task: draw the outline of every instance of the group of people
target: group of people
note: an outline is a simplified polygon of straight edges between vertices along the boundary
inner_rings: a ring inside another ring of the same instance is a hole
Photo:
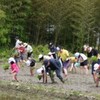
[[[96,87],[98,87],[100,75],[99,76],[100,72],[100,59],[99,55],[98,50],[94,49],[95,48],[88,46],[90,45],[85,45],[83,46],[83,50],[82,54],[81,52],[75,52],[74,55],[70,56],[69,52],[68,51],[68,50],[58,47],[54,46],[51,42],[49,45],[50,53],[49,53],[46,55],[44,55],[40,54],[39,57],[39,62],[40,60],[43,64],[43,65],[40,69],[40,71],[38,68],[37,72],[40,73],[39,78],[41,79],[42,75],[43,77],[43,82],[47,82],[47,75],[49,74],[50,77],[52,82],[54,83],[55,82],[54,77],[54,72],[55,72],[57,76],[61,81],[62,82],[64,83],[65,81],[68,77],[68,72],[74,70],[76,71],[74,72],[78,72],[79,69],[80,73],[82,73],[88,75],[89,73],[89,69],[91,69],[91,73],[93,77],[94,82],[96,83]]]
[[[26,66],[30,67],[30,73],[32,77],[34,74],[34,69],[35,63],[36,61],[34,59],[32,53],[33,55],[33,50],[32,46],[27,43],[25,43],[21,41],[20,41],[18,37],[16,37],[15,40],[16,40],[15,47],[14,47],[12,52],[11,50],[12,54],[11,56],[8,60],[8,62],[10,65],[11,72],[9,73],[13,74],[13,79],[14,81],[18,81],[17,76],[18,73],[20,69],[23,64],[23,62]]]
[[[99,82],[100,78],[100,67],[99,69],[100,63],[100,56],[97,49],[93,48],[88,45],[84,45],[84,50],[87,54],[87,56],[90,61],[89,60],[89,65],[91,65],[91,73],[93,77],[94,82],[96,83],[96,87],[98,87]]]
[[[68,77],[68,72],[74,70],[76,71],[74,72],[78,72],[78,70],[83,73],[87,75],[88,75],[89,71],[90,68],[92,73],[93,79],[96,84],[96,87],[98,87],[100,76],[100,59],[99,55],[98,50],[97,50],[93,48],[88,45],[84,45],[83,48],[83,52],[76,52],[72,55],[70,55],[68,50],[65,49],[60,47],[56,47],[53,43],[49,43],[48,47],[50,51],[47,55],[40,54],[38,57],[39,61],[40,62],[41,62],[43,66],[37,69],[36,71],[38,75],[39,80],[41,80],[43,77],[43,83],[47,83],[48,81],[48,75],[53,83],[55,83],[55,73],[60,80],[64,84]],[[21,64],[24,63],[28,66],[30,67],[30,73],[32,77],[34,74],[34,67],[36,63],[36,62],[33,58],[33,50],[32,46],[27,43],[24,43],[18,39],[18,36],[16,39],[16,43],[14,48],[12,49],[16,52],[15,53],[12,57],[10,57],[8,61],[11,66],[10,65],[11,71],[11,72],[13,75],[13,79],[17,81],[18,81],[17,77],[17,73],[19,72]]]

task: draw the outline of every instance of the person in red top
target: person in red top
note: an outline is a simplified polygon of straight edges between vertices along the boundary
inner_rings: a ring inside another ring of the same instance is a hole
[[[25,48],[23,44],[24,43],[20,43],[18,49],[18,53],[19,51],[21,61],[25,60]]]

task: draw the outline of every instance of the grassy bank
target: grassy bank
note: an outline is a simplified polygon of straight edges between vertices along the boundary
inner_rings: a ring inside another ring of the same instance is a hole
[[[0,99],[3,100],[41,100],[41,97],[44,100],[100,100],[98,99],[94,96],[92,96],[89,94],[84,94],[80,92],[76,91],[78,92],[74,91],[62,90],[55,89],[51,87],[47,88],[49,87],[46,87],[46,83],[45,85],[42,84],[38,85],[40,84],[36,85],[37,84],[33,85],[35,84],[21,83],[12,82],[4,81],[0,81]],[[96,95],[98,98],[100,97]]]

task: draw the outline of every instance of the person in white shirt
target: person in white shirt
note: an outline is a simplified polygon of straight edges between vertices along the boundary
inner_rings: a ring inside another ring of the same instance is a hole
[[[37,68],[38,78],[39,80],[43,79],[43,83],[45,83],[46,82],[47,84],[47,78],[48,72],[46,76],[46,73],[45,66],[43,64],[43,66],[38,69]],[[44,59],[45,60],[55,59],[51,56],[50,57],[51,53],[48,53],[48,55],[45,55],[41,54],[38,56],[39,62],[43,63]]]
[[[33,51],[33,50],[32,46],[27,43],[24,43],[25,48],[27,53],[27,59],[31,57],[32,57]]]
[[[21,42],[17,36],[15,39],[16,40],[15,47],[16,49],[19,48],[19,47],[22,42],[22,40]]]
[[[27,58],[29,59],[25,61],[25,62],[28,68],[29,66],[30,68],[30,75],[33,76],[34,76],[34,71],[36,64],[36,63],[35,59],[31,58]]]
[[[81,67],[85,69],[85,73],[88,74],[88,59],[86,55],[82,53],[77,52],[77,53],[74,54],[74,55],[77,60],[78,63],[79,61],[80,65],[81,66],[83,66]]]
[[[20,54],[19,50],[21,43],[22,45],[22,40],[21,42],[18,37],[19,36],[15,37],[16,42],[14,48],[13,47],[14,53],[13,55],[15,59],[18,66],[20,67]]]

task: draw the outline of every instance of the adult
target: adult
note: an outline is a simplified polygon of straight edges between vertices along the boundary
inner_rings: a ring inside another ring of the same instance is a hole
[[[21,42],[18,36],[15,37],[16,42],[14,48],[13,47],[14,53],[13,55],[15,59],[18,66],[20,67],[21,66],[20,63],[20,53],[19,49],[21,44],[22,44],[22,40]]]
[[[55,45],[54,44],[50,42],[48,46],[48,47],[54,58],[54,59],[58,58],[56,56],[56,52],[57,50]]]
[[[16,38],[15,36],[16,44],[15,42],[15,47],[13,48],[18,49],[20,45],[21,42],[22,44],[22,41],[20,41],[18,35]]]
[[[57,47],[58,53],[57,51],[58,57],[58,59],[61,59],[63,67],[62,65],[62,67],[64,74],[65,78],[67,78],[68,71],[67,73],[68,65],[67,67],[68,63],[67,57],[68,58],[69,57],[69,53],[66,49],[58,48]]]
[[[38,75],[39,81],[42,77],[43,79],[43,83],[47,83],[47,74],[44,66],[43,66],[37,70],[41,73]],[[48,55],[39,54],[41,55],[38,56],[39,62],[43,63],[45,59],[46,60],[52,59],[52,57]],[[52,74],[53,76],[53,73]]]
[[[96,87],[98,87],[100,78],[100,64],[96,63],[94,65],[94,69],[95,79]]]
[[[83,66],[81,67],[85,69],[85,73],[88,74],[88,59],[86,55],[82,53],[76,52],[74,55],[77,60],[78,63],[79,61],[80,65],[81,66]]]
[[[18,49],[19,54],[20,58],[20,61],[22,61],[26,60],[25,54],[26,50],[25,52],[25,48],[23,44],[24,43],[20,43]]]
[[[32,59],[33,50],[32,46],[27,43],[24,43],[24,46],[26,50],[27,54],[27,59],[31,57]]]
[[[90,45],[85,46],[84,44],[84,51],[88,52],[87,53],[88,59],[89,57],[91,64],[92,62],[91,73],[93,77],[94,82],[96,82],[95,75],[94,65],[97,63],[98,63],[99,59],[98,58],[98,50],[94,48],[89,46]]]
[[[54,76],[55,75],[51,75],[53,74],[51,73],[55,71],[57,76],[61,81],[63,84],[64,82],[64,81],[61,75],[61,65],[59,61],[55,59],[50,59],[48,60],[44,60],[43,63],[45,67],[46,71],[46,74],[48,72],[51,79],[52,83],[55,83]]]

